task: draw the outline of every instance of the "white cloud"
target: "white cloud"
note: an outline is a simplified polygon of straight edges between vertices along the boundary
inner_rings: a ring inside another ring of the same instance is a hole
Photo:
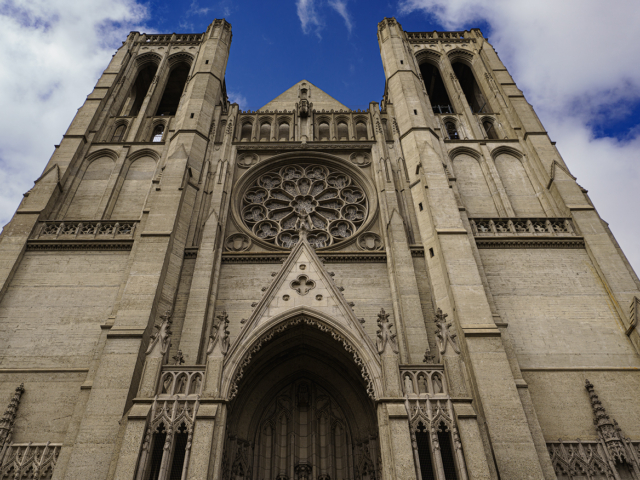
[[[342,17],[350,34],[352,32],[353,24],[349,12],[347,11],[346,0],[329,0],[329,6],[335,10]]]
[[[431,15],[448,29],[460,29],[481,21],[491,26],[491,42],[528,100],[534,107],[578,182],[587,189],[602,218],[606,220],[636,271],[640,271],[640,224],[637,207],[640,203],[640,129],[635,129],[621,140],[613,138],[595,138],[592,125],[617,119],[633,103],[640,101],[640,62],[634,61],[637,57],[636,34],[640,19],[640,4],[634,0],[620,0],[613,6],[599,0],[538,0],[534,2],[526,0],[399,0],[401,16],[418,11]]]
[[[235,92],[228,92],[228,96],[230,103],[236,103],[239,105],[239,109],[242,110],[246,110],[248,102],[245,96],[239,93]]]
[[[299,18],[303,32],[308,35],[313,29],[319,38],[321,37],[320,32],[324,25],[320,17],[317,12],[316,7],[315,0],[296,0],[297,14]]]
[[[0,225],[4,225],[10,220],[24,193],[33,186],[33,181],[38,178],[57,144],[68,127],[77,109],[81,105],[124,38],[145,18],[146,9],[132,0],[17,0],[3,2],[0,18],[0,66],[0,104],[2,108],[0,127],[2,138],[0,145]]]

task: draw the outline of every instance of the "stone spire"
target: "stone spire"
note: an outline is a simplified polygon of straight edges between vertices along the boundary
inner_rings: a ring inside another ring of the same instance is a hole
[[[15,392],[11,400],[0,421],[0,446],[10,441],[17,412],[21,397],[24,391],[24,384],[20,384],[15,390]]]
[[[589,380],[585,380],[585,387],[589,394],[594,417],[594,423],[599,435],[606,446],[609,453],[613,460],[622,463],[627,462],[628,460],[626,452],[622,438],[621,431],[616,421],[610,418],[594,390],[594,386]]]

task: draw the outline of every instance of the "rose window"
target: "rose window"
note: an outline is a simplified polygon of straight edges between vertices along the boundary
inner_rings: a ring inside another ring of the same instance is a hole
[[[342,172],[320,165],[295,166],[274,169],[260,176],[245,193],[243,197],[241,216],[246,226],[259,238],[285,248],[292,248],[299,240],[299,229],[306,228],[308,241],[316,248],[326,247],[352,237],[366,219],[368,208],[367,199],[363,190],[350,176]]]

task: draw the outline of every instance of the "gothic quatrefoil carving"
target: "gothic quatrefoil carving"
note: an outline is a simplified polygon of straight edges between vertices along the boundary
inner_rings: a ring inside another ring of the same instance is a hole
[[[316,285],[314,281],[309,279],[309,277],[305,275],[299,275],[296,280],[292,281],[290,285],[292,289],[296,291],[299,295],[303,296],[307,294],[310,290],[314,289]]]

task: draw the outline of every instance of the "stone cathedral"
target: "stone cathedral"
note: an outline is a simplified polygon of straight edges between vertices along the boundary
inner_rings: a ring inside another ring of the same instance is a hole
[[[232,39],[230,23],[216,19],[203,34],[130,34],[119,48],[0,238],[0,402],[0,479],[139,480],[640,480],[640,341],[637,328],[640,305],[640,282],[605,223],[565,163],[532,108],[481,31],[405,32],[394,18],[384,18],[376,31],[386,78],[382,101],[354,111],[304,78],[257,111],[243,111],[226,97],[225,72]]]

